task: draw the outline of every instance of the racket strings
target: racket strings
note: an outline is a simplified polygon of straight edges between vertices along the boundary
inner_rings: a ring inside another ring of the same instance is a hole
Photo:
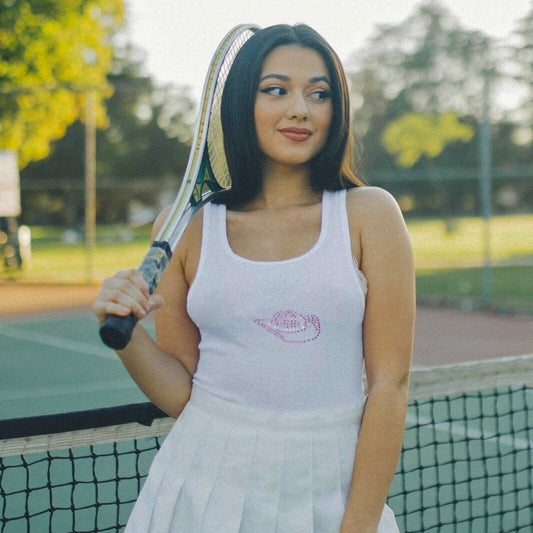
[[[208,180],[214,180],[215,183],[206,183],[212,191],[231,188],[231,179],[227,163],[224,147],[224,140],[221,116],[221,111],[222,95],[227,78],[236,56],[246,41],[253,35],[253,31],[247,30],[239,35],[231,45],[225,56],[217,77],[214,91],[210,121],[207,134],[207,148],[210,170]]]

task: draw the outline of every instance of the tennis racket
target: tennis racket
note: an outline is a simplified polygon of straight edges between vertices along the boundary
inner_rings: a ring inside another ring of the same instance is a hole
[[[223,39],[217,48],[211,61],[204,85],[192,146],[183,180],[177,196],[167,217],[139,268],[151,294],[155,290],[184,231],[196,212],[217,193],[231,188],[231,181],[225,156],[220,109],[223,90],[228,73],[238,52],[246,41],[259,29],[254,25],[239,25],[232,29]],[[100,336],[105,344],[114,349],[124,349],[129,342],[138,319],[134,314],[124,317],[109,315],[100,328]]]

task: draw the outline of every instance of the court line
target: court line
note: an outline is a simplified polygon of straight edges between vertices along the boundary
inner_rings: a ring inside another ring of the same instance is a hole
[[[420,424],[432,426],[435,430],[450,434],[459,437],[466,437],[472,439],[495,442],[499,445],[507,446],[516,449],[531,449],[533,445],[533,441],[522,438],[513,437],[512,435],[500,435],[486,432],[477,428],[473,428],[466,426],[460,422],[444,422],[435,424],[432,418],[424,417],[418,417],[409,412],[407,415],[407,423],[416,426]],[[454,445],[452,440],[450,444]]]
[[[75,311],[58,314],[34,315],[25,315],[21,316],[15,315],[10,316],[8,315],[0,316],[0,323],[4,325],[39,324],[44,324],[54,322],[60,322],[76,320],[87,320],[95,324],[93,314],[87,311],[81,311],[73,310]]]
[[[136,384],[131,379],[125,378],[108,381],[101,381],[84,384],[66,385],[47,387],[32,388],[21,390],[6,392],[0,392],[0,400],[20,400],[22,399],[68,395],[80,393],[106,391],[111,390],[137,388]]]
[[[77,352],[82,354],[95,356],[118,362],[118,357],[108,349],[102,347],[98,347],[89,343],[68,339],[43,333],[39,333],[18,327],[0,325],[0,335],[36,344],[40,344],[73,352]]]

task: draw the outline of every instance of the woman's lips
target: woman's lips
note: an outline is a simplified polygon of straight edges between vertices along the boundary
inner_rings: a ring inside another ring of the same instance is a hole
[[[292,128],[284,128],[279,130],[281,134],[294,141],[301,142],[306,140],[313,134],[310,130],[303,128],[296,128],[290,127]]]

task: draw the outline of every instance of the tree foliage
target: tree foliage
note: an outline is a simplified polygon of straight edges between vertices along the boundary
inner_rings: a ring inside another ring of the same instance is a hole
[[[124,13],[123,0],[0,0],[0,148],[17,150],[21,167],[25,166],[31,161],[45,158],[49,153],[51,141],[61,138],[69,126],[83,113],[85,92],[89,90],[96,90],[98,98],[97,120],[100,126],[106,125],[107,121],[103,100],[111,95],[112,89],[106,77],[111,66],[113,51],[109,37],[122,25]]]
[[[105,103],[107,126],[97,131],[97,174],[100,179],[111,179],[125,182],[129,179],[170,175],[175,176],[183,173],[187,161],[196,107],[188,88],[171,85],[157,86],[152,79],[144,74],[144,59],[142,51],[128,43],[115,46],[112,66],[106,81],[113,89],[113,93]],[[84,177],[84,130],[80,121],[76,121],[68,129],[65,136],[52,144],[51,154],[44,160],[32,163],[22,171],[22,179],[56,178],[74,181],[82,181]]]
[[[136,177],[179,175],[183,173],[187,161],[196,107],[188,88],[169,84],[159,87],[148,77],[143,74],[143,57],[141,51],[128,44],[123,47],[116,47],[113,68],[108,78],[116,93],[107,101],[107,108],[110,119],[110,126],[98,136],[98,172],[100,176],[113,176],[117,179]]]
[[[466,142],[470,141],[474,135],[474,130],[470,125],[460,123],[455,113],[448,112],[431,116],[417,113],[408,113],[389,123],[384,131],[382,140],[387,151],[391,154],[396,155],[396,161],[399,166],[407,168],[412,166],[423,156],[432,159],[440,155],[446,146],[457,141]]]

